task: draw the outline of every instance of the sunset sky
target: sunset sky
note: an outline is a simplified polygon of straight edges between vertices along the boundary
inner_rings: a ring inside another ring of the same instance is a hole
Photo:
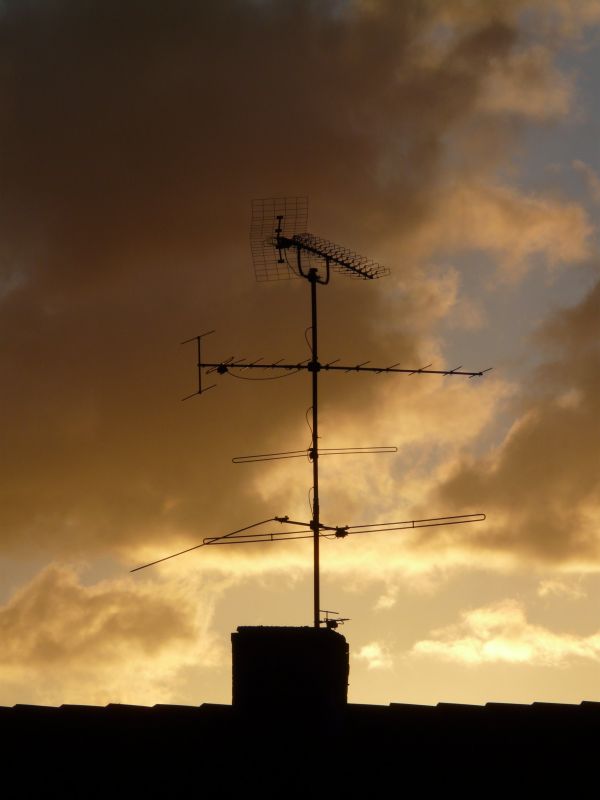
[[[351,647],[350,702],[600,702],[600,266],[597,218],[600,207],[600,0],[79,0],[5,0],[0,6],[0,448],[0,704],[231,702],[230,634],[239,625],[303,625],[312,623],[312,554],[309,542],[203,549],[133,575],[130,568],[270,516],[309,519],[310,466],[305,460],[234,465],[233,456],[307,447],[308,374],[260,384],[219,377],[209,394],[181,402],[196,387],[194,348],[179,342],[211,329],[206,356],[301,360],[308,358],[309,292],[305,281],[255,282],[248,241],[251,198],[306,194],[310,198],[309,229],[391,267],[391,276],[367,283],[336,275],[320,293],[321,360],[494,370],[481,379],[391,375],[323,375],[321,446],[396,445],[397,454],[322,459],[321,521],[344,525],[485,511],[486,523],[324,541],[322,548],[322,605],[352,619],[342,630]]]

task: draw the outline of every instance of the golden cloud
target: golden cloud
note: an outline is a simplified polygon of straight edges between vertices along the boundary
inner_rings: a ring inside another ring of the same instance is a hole
[[[411,656],[427,657],[453,661],[471,666],[502,662],[512,664],[563,666],[575,659],[600,660],[600,632],[589,636],[580,636],[554,632],[542,626],[528,622],[523,605],[514,600],[505,600],[494,604],[461,613],[461,622],[432,632],[431,638],[418,641],[411,650]]]
[[[548,579],[540,581],[537,591],[538,596],[543,598],[550,597],[563,597],[577,600],[586,596],[586,592],[582,587],[579,582],[569,581],[557,579]]]
[[[389,653],[387,647],[379,642],[374,641],[363,646],[360,649],[354,656],[356,660],[365,662],[368,670],[384,670],[391,669],[393,662],[392,658]]]
[[[580,204],[522,192],[506,185],[460,182],[446,191],[443,204],[445,212],[438,214],[431,224],[422,229],[420,246],[427,252],[477,250],[491,254],[497,262],[499,271],[503,277],[513,280],[523,277],[536,257],[541,257],[549,268],[576,264],[589,259],[593,253],[591,240],[594,229],[585,210]]]
[[[108,580],[89,585],[83,584],[75,570],[68,566],[52,564],[19,589],[0,610],[0,631],[3,643],[0,665],[3,686],[0,701],[20,702],[51,701],[70,702],[104,703],[115,700],[141,702],[150,697],[170,697],[179,671],[189,665],[209,667],[219,665],[224,656],[211,635],[210,624],[218,588],[209,584],[203,587],[201,600],[189,581],[144,583],[128,579]]]

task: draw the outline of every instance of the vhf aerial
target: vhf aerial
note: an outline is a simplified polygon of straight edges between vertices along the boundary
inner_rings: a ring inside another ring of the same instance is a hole
[[[344,620],[329,617],[333,612],[320,609],[320,541],[321,537],[341,539],[354,534],[380,532],[483,521],[486,515],[482,513],[403,521],[341,526],[323,524],[320,519],[319,458],[324,455],[396,452],[396,447],[319,448],[318,384],[320,372],[335,371],[349,373],[363,372],[421,375],[463,376],[469,378],[481,377],[492,368],[474,372],[462,370],[462,365],[450,370],[433,369],[431,364],[418,368],[401,367],[398,363],[388,366],[371,366],[370,362],[342,365],[335,361],[321,364],[318,355],[317,287],[328,285],[332,271],[354,279],[373,280],[389,274],[389,269],[348,249],[307,231],[308,199],[304,197],[258,199],[253,201],[250,237],[253,262],[257,281],[269,281],[295,278],[304,278],[310,286],[311,318],[311,358],[298,363],[285,363],[283,359],[270,363],[263,363],[262,359],[250,361],[233,357],[220,361],[202,361],[202,339],[215,331],[210,331],[187,340],[183,344],[196,341],[198,357],[198,389],[184,401],[214,388],[215,384],[203,385],[203,374],[237,375],[238,371],[264,370],[282,378],[285,373],[304,372],[310,373],[312,392],[312,441],[310,449],[236,457],[234,463],[244,463],[302,457],[308,457],[312,465],[312,517],[310,521],[291,520],[288,516],[272,517],[220,536],[206,537],[202,543],[135,568],[134,572],[202,547],[212,545],[245,544],[306,539],[313,539],[313,572],[314,578],[313,611],[314,627],[335,627]],[[273,523],[293,527],[274,530],[254,530]]]

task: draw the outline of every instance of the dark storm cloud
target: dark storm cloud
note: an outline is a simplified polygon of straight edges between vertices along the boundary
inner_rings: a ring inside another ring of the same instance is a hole
[[[600,284],[597,284],[579,305],[558,313],[543,326],[538,339],[549,350],[547,362],[537,370],[532,383],[524,386],[519,400],[520,416],[506,440],[491,458],[462,464],[438,492],[444,501],[456,504],[476,502],[488,515],[487,530],[482,534],[470,532],[460,543],[465,547],[477,551],[494,551],[536,561],[596,566],[599,549],[598,522],[600,518],[600,426],[598,422],[598,398],[600,394]],[[447,540],[458,544],[458,539],[450,535]]]
[[[174,343],[211,327],[220,330],[210,343],[211,353],[305,358],[302,331],[308,320],[303,286],[254,287],[246,240],[250,197],[309,192],[320,232],[380,259],[402,259],[402,252],[375,243],[402,240],[433,213],[437,187],[445,178],[448,141],[475,109],[486,73],[498,70],[519,39],[510,17],[516,5],[491,3],[473,18],[466,5],[415,2],[329,5],[318,2],[89,2],[6,2],[0,21],[0,223],[2,396],[1,537],[6,552],[82,552],[162,539],[173,530],[196,535],[215,525],[219,531],[265,515],[242,473],[233,471],[228,459],[237,453],[299,446],[296,420],[301,420],[309,397],[295,377],[266,389],[222,384],[197,405],[177,403],[194,385],[192,351],[177,356]],[[385,356],[389,343],[375,341],[369,320],[379,308],[374,288],[340,283],[323,304],[332,356],[355,356],[357,340],[370,357]],[[476,164],[498,156],[498,121],[485,149],[487,120],[480,131]],[[409,358],[418,351],[418,341],[398,328],[392,354]]]

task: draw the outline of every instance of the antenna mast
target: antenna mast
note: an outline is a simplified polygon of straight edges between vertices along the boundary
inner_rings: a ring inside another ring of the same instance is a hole
[[[327,240],[305,232],[295,233],[290,237],[284,234],[285,213],[276,213],[275,217],[277,222],[274,239],[265,238],[264,243],[278,252],[277,265],[287,264],[286,251],[295,249],[297,275],[307,280],[310,286],[311,310],[311,358],[307,366],[311,374],[312,394],[312,443],[311,452],[313,475],[313,497],[311,526],[313,533],[313,613],[314,627],[320,627],[320,547],[319,445],[318,422],[318,378],[321,367],[318,356],[318,333],[317,286],[329,283],[331,266],[353,277],[367,279],[373,279],[389,273],[387,269]],[[251,229],[251,239],[254,245],[255,219],[260,221],[260,232],[269,221],[271,201],[276,207],[279,201],[259,200],[253,202],[253,223]],[[263,279],[261,269],[266,263],[269,252],[262,254],[257,246],[252,246],[258,280]],[[299,209],[307,208],[307,198],[295,198],[297,216]],[[325,270],[324,277],[316,266],[310,265],[311,257],[319,259]],[[308,269],[303,264],[303,255],[307,255],[309,263]]]

